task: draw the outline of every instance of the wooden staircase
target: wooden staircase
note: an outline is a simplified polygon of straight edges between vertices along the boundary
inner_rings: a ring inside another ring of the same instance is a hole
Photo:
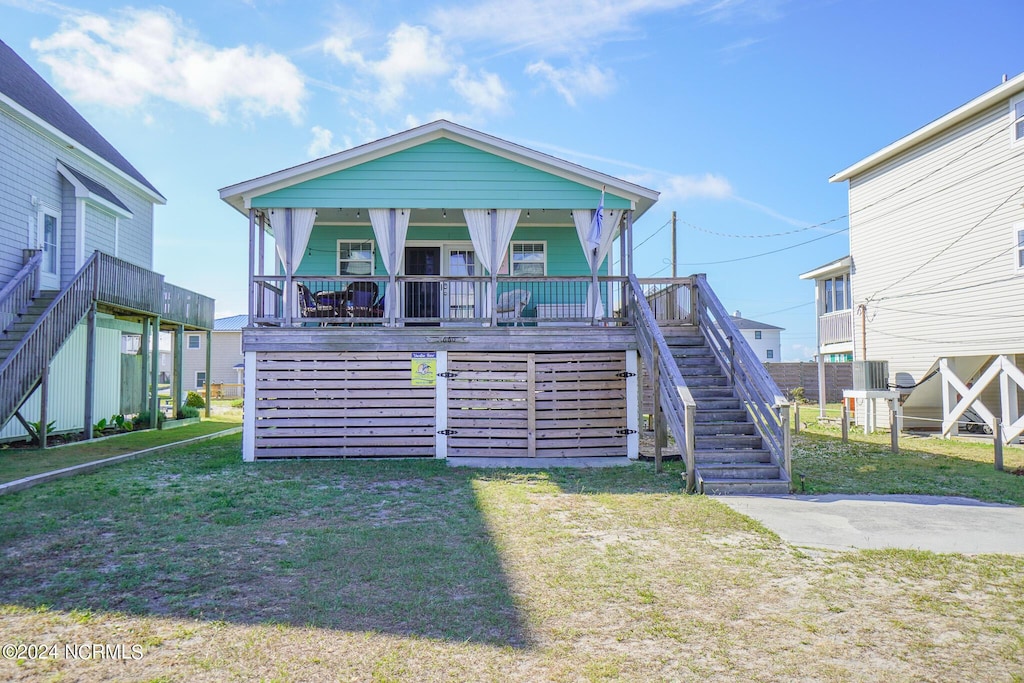
[[[58,293],[54,291],[44,291],[33,300],[25,311],[6,331],[0,329],[0,366],[18,345],[24,336],[32,327],[41,314],[46,310]]]
[[[708,494],[787,494],[790,489],[790,482],[767,448],[741,398],[717,360],[702,333],[697,327],[663,327],[662,332],[676,364],[696,404],[694,424],[694,451],[698,491]]]

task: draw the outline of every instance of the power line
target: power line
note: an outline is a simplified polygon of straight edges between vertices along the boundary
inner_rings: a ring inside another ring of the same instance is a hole
[[[813,300],[806,302],[785,308],[763,313],[756,313],[752,315],[759,316],[766,316],[774,314],[788,311],[814,304],[816,302]]]
[[[737,258],[707,262],[684,262],[679,265],[714,265],[748,260],[781,252],[808,244],[848,231],[848,227],[808,240],[781,248],[769,251]]]
[[[678,221],[691,228],[707,234],[726,238],[756,239],[786,236],[825,226],[870,209],[914,187],[963,159],[999,135],[1005,133],[1016,121],[1012,121],[998,129],[981,141],[947,162],[891,193],[848,213],[811,225],[781,232],[760,234],[744,234],[715,231],[695,225],[684,220]],[[1021,156],[1022,152],[960,179],[953,184],[907,203],[888,213],[873,217],[868,221],[877,220],[951,188],[958,184],[995,168],[1002,164]]]
[[[868,297],[866,301],[873,301],[876,296],[889,289],[910,277],[919,272],[966,237],[972,232],[986,221],[1022,190],[1024,190],[1024,184],[1016,189],[980,220],[964,232],[938,252],[924,262],[895,281],[891,282]]]
[[[633,247],[634,251],[647,242],[660,232],[671,223],[671,219],[670,219],[650,235],[638,244]]]

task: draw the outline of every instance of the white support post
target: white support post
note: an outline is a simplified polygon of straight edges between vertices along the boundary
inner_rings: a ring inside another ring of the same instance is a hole
[[[816,353],[817,363],[818,381],[819,403],[819,419],[824,420],[826,417],[827,389],[824,359],[824,354]],[[820,349],[820,340],[819,347]]]
[[[437,350],[436,355],[436,369],[437,373],[435,399],[435,459],[446,459],[448,437],[444,433],[448,428],[447,393],[447,377],[444,376],[447,371],[447,350]]]
[[[247,350],[244,354],[244,390],[243,413],[243,462],[253,462],[255,458],[256,382],[256,352]]]
[[[949,379],[949,375],[952,371],[949,367],[947,358],[941,358],[939,362],[940,377],[942,383],[941,388],[943,416],[942,430],[947,439],[958,434],[958,425],[955,419],[949,424],[949,417],[956,403],[956,393]]]
[[[249,208],[249,276],[247,285],[248,293],[248,320],[247,325],[252,327],[256,309],[255,304],[258,289],[255,285],[254,280],[256,269],[255,261],[256,257],[256,228],[255,209]]]
[[[1011,428],[1020,416],[1018,401],[1018,386],[1012,379],[1010,373],[1010,367],[1016,367],[1016,355],[1008,355],[1000,358],[1004,368],[1000,374],[1000,393],[1002,413],[1003,436],[1006,438],[1007,427]],[[1012,433],[1009,439],[1013,438]]]
[[[625,351],[626,370],[629,374],[626,379],[627,419],[627,429],[631,430],[627,437],[627,455],[630,460],[637,460],[639,456],[639,433],[640,425],[639,410],[639,374],[638,351]]]

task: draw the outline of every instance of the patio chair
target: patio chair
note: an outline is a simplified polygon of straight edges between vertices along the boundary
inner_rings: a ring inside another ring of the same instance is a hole
[[[295,282],[298,297],[297,302],[301,316],[307,318],[320,318],[333,317],[335,314],[335,309],[333,305],[329,303],[323,302],[312,294],[308,288],[302,282]]]
[[[378,294],[378,285],[374,282],[351,282],[343,293],[343,298],[349,317],[361,318],[366,317],[375,317],[374,308]]]
[[[522,315],[524,310],[529,304],[531,297],[531,291],[522,289],[514,289],[502,293],[498,296],[496,307],[497,317],[499,320],[504,319],[512,321],[512,325],[522,325]],[[499,325],[503,324],[499,321]]]

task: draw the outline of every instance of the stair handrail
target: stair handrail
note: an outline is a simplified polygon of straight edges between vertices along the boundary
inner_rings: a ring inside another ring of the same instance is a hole
[[[88,312],[95,300],[97,283],[97,252],[93,253],[77,272],[72,280],[48,306],[17,345],[0,364],[0,386],[5,387],[0,402],[0,424],[6,423],[19,408],[34,388],[44,369],[67,339],[71,332]]]
[[[646,298],[639,282],[634,274],[629,274],[631,306],[640,353],[646,367],[652,370],[657,367],[658,383],[652,390],[657,391],[662,403],[662,411],[682,451],[686,465],[687,491],[692,493],[696,488],[694,423],[695,419],[696,403],[673,358],[671,351],[657,322],[655,315]]]
[[[696,316],[700,328],[711,349],[745,405],[774,460],[784,472],[787,479],[792,483],[790,420],[790,404],[773,379],[756,356],[708,283],[704,274],[698,274],[693,278],[698,292]]]
[[[17,318],[27,310],[33,298],[38,296],[40,284],[39,272],[43,257],[43,252],[35,249],[35,254],[25,263],[19,271],[0,291],[0,338],[5,338],[8,330]]]

